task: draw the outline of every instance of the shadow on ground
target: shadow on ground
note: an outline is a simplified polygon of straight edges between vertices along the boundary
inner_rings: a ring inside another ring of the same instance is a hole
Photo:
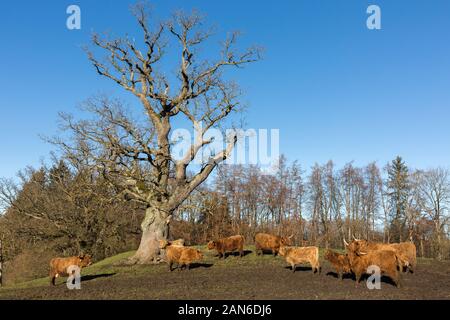
[[[89,275],[85,275],[81,277],[81,281],[88,281],[100,278],[105,278],[110,277],[115,275],[117,273],[104,273],[106,274]]]
[[[312,273],[312,268],[307,266],[297,266],[296,265],[295,272],[300,271],[307,271]],[[292,270],[291,266],[285,266],[284,268],[289,270],[292,271]],[[317,273],[316,271],[315,273]]]

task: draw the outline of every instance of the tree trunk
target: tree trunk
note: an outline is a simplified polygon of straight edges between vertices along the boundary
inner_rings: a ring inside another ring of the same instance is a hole
[[[135,254],[131,257],[129,262],[132,264],[146,264],[159,262],[160,258],[159,240],[166,240],[168,237],[170,220],[171,216],[170,212],[163,210],[156,206],[154,206],[146,209],[145,217],[141,225],[142,233],[140,244],[138,249]]]
[[[420,241],[420,245],[421,257],[425,257],[424,248],[423,237],[421,237]]]

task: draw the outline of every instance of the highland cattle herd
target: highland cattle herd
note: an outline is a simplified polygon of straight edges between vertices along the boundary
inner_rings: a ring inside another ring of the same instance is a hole
[[[324,254],[324,258],[331,264],[339,279],[343,279],[344,274],[354,275],[357,286],[364,274],[370,273],[370,266],[377,266],[382,275],[389,277],[396,286],[400,287],[401,283],[400,274],[407,271],[413,273],[416,268],[416,248],[413,242],[405,242],[388,244],[372,242],[355,238],[352,242],[348,243],[344,240],[346,252],[342,253],[327,249]],[[291,245],[292,236],[284,237],[263,233],[257,233],[254,239],[255,245],[255,253],[259,256],[266,252],[283,257],[290,266],[293,273],[300,264],[310,264],[313,274],[321,274],[321,267],[318,246],[297,247]],[[179,239],[174,241],[162,240],[158,243],[168,267],[169,271],[189,269],[192,263],[202,261],[203,257],[202,251],[194,247],[184,246],[184,239]],[[209,241],[206,246],[208,250],[215,250],[219,259],[226,258],[228,254],[236,252],[243,258],[245,239],[241,234]],[[81,268],[91,264],[91,257],[86,255],[76,257],[62,258],[53,258],[50,263],[50,278],[53,286],[57,277],[62,274],[67,274],[68,266],[75,265]]]

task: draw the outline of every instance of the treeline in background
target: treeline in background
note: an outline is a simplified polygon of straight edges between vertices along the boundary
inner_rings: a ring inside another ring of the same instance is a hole
[[[256,232],[266,232],[283,235],[294,235],[295,245],[317,245],[321,247],[342,248],[343,240],[354,237],[383,242],[413,241],[418,249],[418,256],[439,259],[450,259],[450,239],[449,235],[450,175],[448,169],[438,168],[424,170],[410,169],[399,156],[383,168],[373,162],[362,168],[350,163],[341,168],[336,168],[332,161],[322,165],[317,164],[305,172],[297,162],[290,163],[282,156],[279,165],[268,173],[256,166],[220,165],[209,183],[198,188],[179,208],[170,226],[170,239],[185,238],[187,245],[203,244],[211,239],[241,233],[250,245]],[[18,182],[4,179],[0,181],[0,231],[6,263],[5,280],[10,283],[47,275],[48,262],[52,257],[74,255],[82,252],[91,253],[96,261],[121,252],[137,249],[140,238],[140,224],[146,209],[121,195],[121,191],[113,187],[102,178],[102,174],[81,166],[73,167],[54,157],[52,164],[38,169],[28,168],[18,175]]]

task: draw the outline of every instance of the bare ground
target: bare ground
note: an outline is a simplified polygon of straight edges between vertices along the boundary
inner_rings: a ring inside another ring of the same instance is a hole
[[[83,270],[82,286],[81,290],[68,290],[63,279],[59,279],[58,285],[52,288],[48,283],[48,279],[41,279],[22,288],[14,287],[0,289],[0,299],[264,299],[425,299],[450,299],[450,261],[419,260],[416,274],[402,274],[402,288],[397,288],[387,279],[383,278],[380,290],[368,290],[363,281],[357,288],[354,279],[345,277],[343,281],[338,280],[328,263],[322,260],[322,273],[313,275],[309,266],[298,267],[294,274],[282,258],[268,255],[261,257],[249,252],[242,258],[231,256],[224,260],[220,260],[209,253],[202,264],[195,264],[191,270],[169,272],[165,264],[146,266],[121,266],[105,263]]]

